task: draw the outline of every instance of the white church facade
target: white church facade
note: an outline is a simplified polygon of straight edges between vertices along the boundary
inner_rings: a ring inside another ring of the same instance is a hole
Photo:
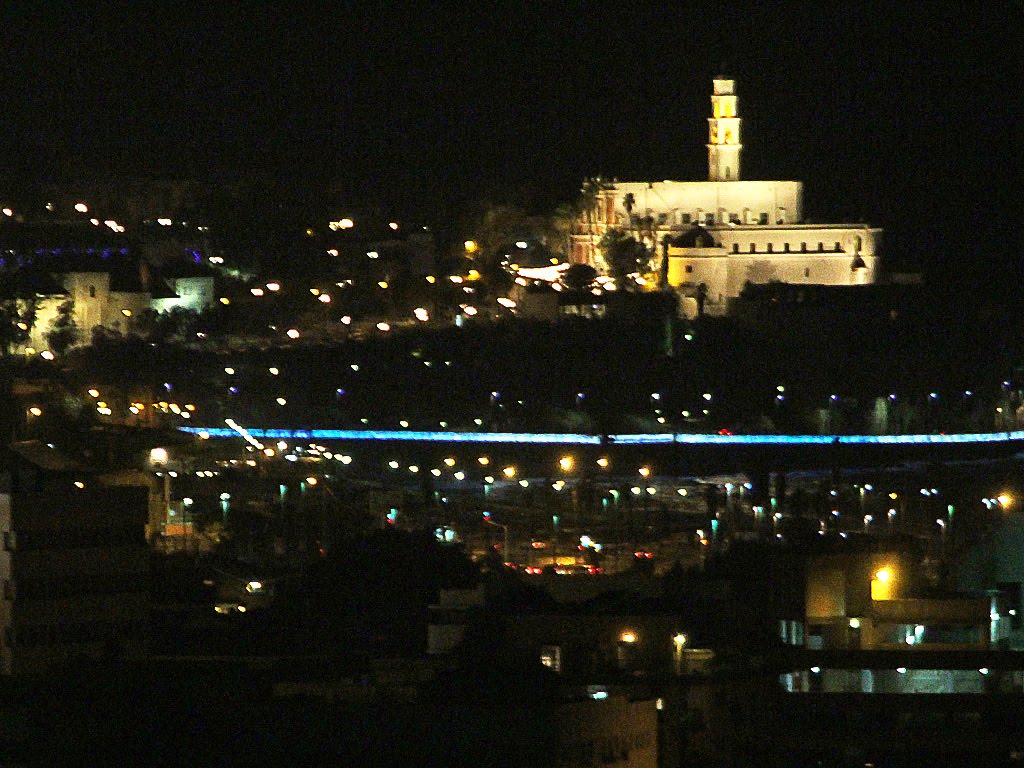
[[[606,268],[598,243],[611,228],[621,230],[643,241],[660,264],[662,283],[680,292],[688,315],[700,310],[709,314],[723,314],[748,283],[761,284],[774,281],[813,285],[862,285],[874,283],[881,230],[864,224],[810,224],[803,221],[803,183],[796,181],[750,181],[741,179],[741,123],[734,81],[722,77],[714,79],[708,145],[708,181],[617,182],[602,185],[594,196],[592,209],[578,218],[572,237],[572,261]]]

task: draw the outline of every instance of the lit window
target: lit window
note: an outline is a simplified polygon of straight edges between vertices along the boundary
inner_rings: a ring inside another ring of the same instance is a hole
[[[561,650],[560,646],[554,645],[546,645],[541,647],[540,654],[540,661],[542,665],[555,672],[561,672]]]

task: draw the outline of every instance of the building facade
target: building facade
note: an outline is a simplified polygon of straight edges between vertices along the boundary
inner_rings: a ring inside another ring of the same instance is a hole
[[[877,253],[882,231],[865,224],[808,223],[803,220],[803,183],[796,181],[749,181],[741,178],[741,121],[733,79],[715,78],[707,148],[709,169],[707,181],[616,182],[596,185],[589,208],[576,221],[572,238],[572,261],[591,264],[600,270],[608,269],[600,249],[601,238],[611,230],[626,232],[645,244],[660,267],[662,287],[671,287],[682,295],[687,313],[724,314],[746,284],[762,284],[774,281],[821,285],[863,285],[875,282]]]
[[[141,483],[125,485],[114,479],[83,470],[59,456],[20,458],[10,472],[0,477],[0,525],[3,536],[0,569],[3,593],[0,597],[0,675],[38,672],[82,658],[101,658],[141,652],[148,613],[148,584],[149,552],[145,536],[150,489]],[[55,450],[36,446],[35,454]]]

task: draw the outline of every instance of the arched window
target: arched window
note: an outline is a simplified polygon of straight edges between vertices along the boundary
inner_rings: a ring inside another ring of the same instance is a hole
[[[732,253],[739,253],[739,243],[733,243]]]
[[[824,246],[822,242],[819,242],[818,245],[818,251],[820,252],[824,252]]]
[[[783,249],[784,247],[784,252],[790,252],[790,245],[788,242],[784,244]]]
[[[96,290],[94,285],[90,285],[88,291],[89,289],[89,297],[91,298],[95,298],[96,296]]]
[[[756,253],[756,245],[754,242],[750,242],[750,253]]]

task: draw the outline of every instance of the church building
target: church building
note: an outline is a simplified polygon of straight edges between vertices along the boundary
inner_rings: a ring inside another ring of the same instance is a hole
[[[592,264],[601,271],[607,268],[599,248],[600,239],[612,228],[631,235],[647,245],[660,269],[662,287],[670,287],[682,294],[687,314],[725,314],[747,284],[777,282],[813,285],[867,285],[876,281],[876,256],[882,231],[865,224],[809,223],[803,220],[803,183],[796,181],[753,181],[741,179],[741,121],[734,81],[721,76],[714,79],[708,143],[708,181],[613,182],[601,185],[593,194],[592,207],[577,219],[572,237],[572,261]]]

